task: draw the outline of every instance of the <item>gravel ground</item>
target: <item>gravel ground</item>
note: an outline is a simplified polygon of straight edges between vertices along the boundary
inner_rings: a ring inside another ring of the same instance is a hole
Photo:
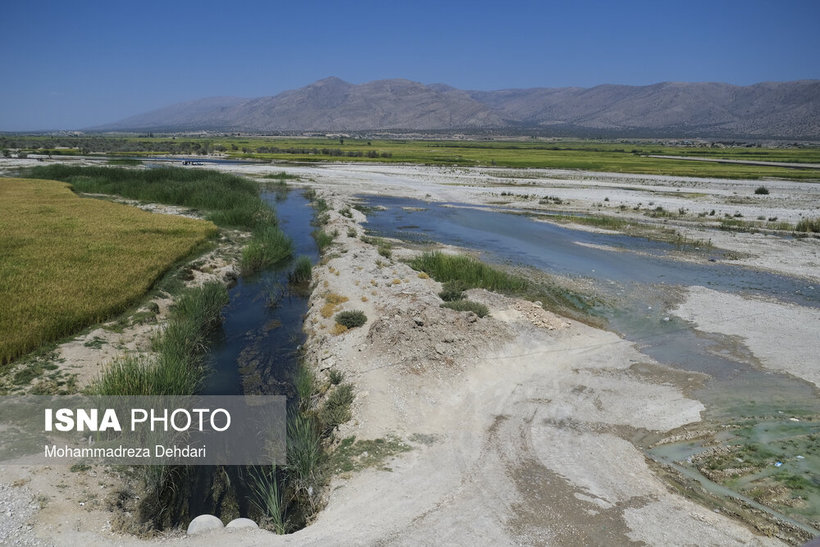
[[[39,509],[39,504],[30,490],[24,486],[18,487],[0,484],[0,545],[39,546],[53,545],[37,538],[33,529],[32,522]]]

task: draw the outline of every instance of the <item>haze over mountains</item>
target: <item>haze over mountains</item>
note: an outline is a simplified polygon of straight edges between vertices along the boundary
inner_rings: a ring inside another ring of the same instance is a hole
[[[552,134],[706,137],[745,137],[820,138],[820,80],[761,83],[749,86],[737,86],[721,83],[685,83],[667,82],[644,86],[604,85],[591,88],[540,88],[491,91],[465,91],[441,84],[426,85],[402,79],[381,80],[355,85],[332,76],[296,90],[286,91],[275,96],[246,99],[231,97],[207,98],[174,105],[91,129],[98,131],[189,131],[200,130],[260,132],[343,131],[466,131],[495,130]]]

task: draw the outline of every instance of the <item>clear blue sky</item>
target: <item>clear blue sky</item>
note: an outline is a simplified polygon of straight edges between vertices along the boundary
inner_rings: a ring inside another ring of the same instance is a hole
[[[459,88],[484,90],[531,87],[592,86],[607,83],[642,85],[665,81],[717,81],[743,85],[760,82],[820,78],[820,0],[600,1],[372,1],[224,1],[64,1],[41,0],[36,2],[6,2],[0,9],[0,130],[74,129],[109,122],[174,103],[210,96],[261,97],[304,86],[331,74],[353,83],[400,77],[424,83],[446,83]]]

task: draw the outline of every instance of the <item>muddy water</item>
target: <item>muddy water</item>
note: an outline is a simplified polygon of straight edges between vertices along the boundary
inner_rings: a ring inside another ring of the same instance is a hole
[[[219,337],[212,345],[207,364],[211,371],[202,392],[207,395],[231,395],[254,394],[287,395],[290,403],[294,395],[293,378],[298,362],[298,347],[304,343],[303,318],[307,311],[307,295],[291,292],[288,286],[289,263],[251,277],[242,277],[229,292],[230,302],[223,310],[223,322]],[[238,511],[240,516],[247,516],[249,508],[248,472],[244,468],[232,466],[221,468],[201,466],[196,468],[189,508],[192,517],[204,513],[220,515],[225,512]],[[280,227],[294,242],[294,258],[303,255],[315,262],[319,253],[311,234],[313,209],[299,191],[265,192],[262,197],[276,212]],[[275,306],[270,304],[271,296],[276,300]]]
[[[362,196],[361,203],[370,208],[366,228],[375,234],[419,243],[439,242],[478,250],[485,261],[532,267],[552,274],[593,279],[609,304],[598,306],[593,312],[605,318],[610,328],[634,343],[655,360],[682,370],[704,372],[711,378],[703,387],[691,394],[707,406],[703,417],[707,423],[741,423],[780,428],[798,418],[809,429],[781,439],[783,463],[777,469],[812,481],[816,485],[800,492],[808,501],[799,508],[777,507],[805,522],[816,522],[820,513],[820,458],[791,454],[795,450],[806,450],[807,439],[820,437],[820,398],[814,385],[788,375],[766,371],[739,338],[698,331],[694,325],[669,314],[683,288],[697,285],[730,293],[761,296],[814,308],[820,307],[820,288],[804,280],[716,262],[683,262],[674,259],[672,245],[629,236],[586,232],[540,222],[527,217],[459,204],[443,204],[398,198]],[[649,455],[671,463],[682,462],[688,473],[709,484],[686,460],[700,451],[699,443],[679,443]],[[748,435],[742,438],[730,436],[713,441],[775,450],[764,437]],[[726,488],[715,484],[712,493],[724,496]],[[746,492],[754,485],[737,485]]]

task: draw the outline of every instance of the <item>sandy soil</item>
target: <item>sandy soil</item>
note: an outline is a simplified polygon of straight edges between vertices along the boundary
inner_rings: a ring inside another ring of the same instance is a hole
[[[702,287],[691,287],[688,291],[685,301],[672,311],[675,315],[696,323],[699,330],[740,337],[745,344],[766,368],[788,373],[811,382],[820,388],[820,367],[818,363],[818,328],[820,324],[820,310],[799,306],[748,298],[716,291]],[[791,331],[785,343],[783,336],[784,327]]]
[[[654,545],[712,544],[721,545],[779,545],[730,518],[695,503],[676,493],[654,472],[636,444],[699,421],[703,405],[685,394],[704,380],[700,375],[677,372],[659,365],[614,334],[556,316],[533,305],[482,291],[470,291],[470,298],[486,303],[492,314],[484,319],[439,307],[439,283],[424,278],[399,261],[379,256],[375,248],[345,234],[364,219],[357,210],[349,220],[336,212],[357,193],[378,193],[483,204],[500,201],[500,191],[562,197],[568,210],[588,210],[650,202],[672,209],[740,211],[748,218],[763,214],[790,221],[819,214],[820,186],[768,180],[771,202],[758,202],[751,192],[760,182],[594,174],[565,171],[451,169],[410,166],[338,165],[324,167],[226,166],[255,177],[283,170],[301,175],[309,185],[321,188],[334,209],[329,228],[340,232],[325,264],[314,269],[315,289],[306,321],[308,361],[322,374],[335,367],[357,388],[352,418],[339,433],[369,439],[395,435],[413,447],[389,462],[390,471],[370,469],[333,478],[325,507],[313,525],[287,538],[261,531],[224,531],[192,538],[166,537],[156,541],[191,545],[248,544],[625,544],[643,542]],[[60,544],[131,544],[139,541],[111,533],[105,508],[79,506],[76,501],[46,507],[19,520],[26,540]],[[815,317],[782,305],[759,301],[736,302],[734,297],[693,289],[675,313],[708,330],[730,333],[720,304],[745,310],[750,319],[757,313],[777,314],[781,348],[797,340],[816,355],[816,337],[792,326]],[[820,242],[813,238],[794,243],[777,237],[740,234],[725,238],[729,249],[750,254],[747,264],[816,279]],[[38,470],[47,479],[14,478],[0,468],[0,483],[13,486],[0,489],[0,499],[34,503],[40,495],[52,496],[60,478]],[[321,312],[329,292],[348,298],[338,309],[360,309],[368,315],[366,325],[337,335]],[[810,367],[797,369],[765,353],[765,343],[748,346],[768,366],[812,378]],[[512,197],[512,205],[537,208],[537,200]],[[87,484],[117,480],[93,477]]]

